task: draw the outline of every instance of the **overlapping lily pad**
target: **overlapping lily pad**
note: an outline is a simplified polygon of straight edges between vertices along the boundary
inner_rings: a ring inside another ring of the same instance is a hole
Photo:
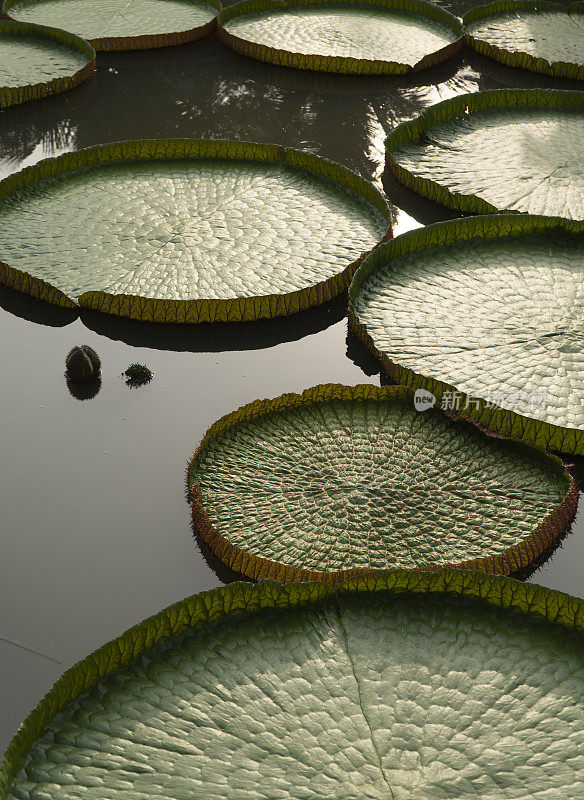
[[[386,140],[386,160],[388,166],[402,183],[424,196],[455,209],[483,214],[499,211],[509,211],[584,219],[584,172],[582,156],[582,129],[584,125],[584,93],[576,91],[534,90],[513,89],[481,92],[449,99],[428,108],[416,119],[398,126]]]
[[[584,721],[581,709],[584,680],[584,601],[555,591],[496,576],[447,570],[434,574],[398,571],[351,579],[336,590],[323,584],[237,583],[185,599],[126,632],[65,673],[24,722],[7,751],[0,775],[0,799],[87,797],[115,800],[131,797],[185,798],[199,797],[235,800],[244,797],[360,798],[394,800],[475,797],[511,797],[526,800],[548,795],[577,800],[584,789]]]
[[[505,0],[474,8],[464,16],[465,41],[476,50],[505,64],[559,77],[584,80],[584,5],[581,1],[568,6],[552,2],[532,0]]]
[[[356,331],[377,354],[393,381],[429,391],[452,412],[466,416],[490,431],[514,437],[553,450],[584,455],[584,328],[581,316],[584,299],[584,224],[542,217],[497,215],[444,222],[402,235],[367,258],[350,287],[349,315]]]
[[[92,76],[95,69],[95,52],[92,46],[75,35],[43,26],[0,20],[0,108],[6,107],[65,91],[78,85]]]
[[[435,65],[451,57],[462,45],[462,27],[457,17],[425,0],[365,0],[345,3],[333,0],[244,0],[223,10],[218,18],[219,36],[232,49],[259,60],[296,68],[343,73],[372,74],[399,74]]]
[[[193,140],[155,140],[109,144],[49,159],[0,181],[0,281],[22,292],[65,307],[83,306],[114,315],[164,322],[239,321],[285,315],[323,302],[345,290],[359,262],[388,232],[390,217],[386,202],[373,186],[342,166],[310,154],[276,146],[237,142]]]
[[[121,3],[116,0],[4,0],[3,11],[8,18],[25,22],[37,23],[70,31],[87,40],[99,51],[142,49],[183,44],[205,36],[215,28],[217,12],[221,9],[220,0],[131,0]]]
[[[468,423],[455,423],[439,410],[416,411],[413,392],[401,387],[323,385],[295,394],[249,404],[212,425],[189,465],[188,476],[195,529],[228,568],[253,578],[271,577],[280,580],[316,579],[336,583],[349,573],[397,567],[428,568],[449,565],[509,574],[532,562],[564,530],[575,513],[576,489],[559,460],[517,442],[488,437]]]

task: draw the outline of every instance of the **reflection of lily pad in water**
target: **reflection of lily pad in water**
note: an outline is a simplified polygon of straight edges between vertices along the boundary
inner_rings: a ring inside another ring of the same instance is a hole
[[[245,406],[213,424],[194,456],[187,472],[195,529],[227,567],[255,579],[340,581],[347,573],[396,567],[424,568],[448,565],[509,574],[528,564],[566,528],[575,513],[578,492],[559,460],[516,442],[488,437],[471,424],[455,423],[439,410],[416,411],[413,392],[402,387],[379,388],[369,385],[353,387],[326,385]]]
[[[113,314],[145,320],[171,322],[237,321],[285,315],[323,302],[345,290],[359,261],[387,232],[389,208],[375,187],[343,167],[316,156],[276,146],[196,140],[157,140],[106,145],[50,159],[0,182],[0,223],[3,233],[0,249],[0,280],[27,293],[66,306],[80,305]]]
[[[349,315],[354,328],[380,358],[392,381],[429,390],[454,412],[466,416],[491,431],[563,452],[584,454],[584,326],[581,319],[584,300],[584,224],[555,219],[517,215],[497,215],[449,221],[404,234],[371,255],[356,274],[350,288]]]
[[[397,127],[386,140],[386,158],[388,166],[402,183],[426,197],[456,209],[478,213],[509,211],[584,219],[584,156],[582,146],[582,131],[584,124],[584,93],[572,91],[524,90],[513,89],[482,92],[452,98],[426,109],[418,118]]]
[[[462,28],[459,20],[448,12],[423,0],[374,0],[353,5],[323,1],[311,3],[303,0],[281,3],[276,0],[245,0],[223,10],[218,18],[220,37],[232,48],[254,58],[291,67],[333,72],[371,74],[401,74],[411,70],[435,65],[447,59],[460,48]]]
[[[584,686],[583,601],[558,592],[496,576],[446,570],[434,574],[398,571],[353,579],[335,591],[323,584],[237,583],[187,598],[128,631],[69,670],[29,716],[9,746],[0,775],[0,799],[38,796],[53,800],[72,795],[68,788],[108,800],[157,795],[164,800],[201,797],[231,800],[262,797],[427,800],[467,797],[559,797],[577,800],[584,790],[584,770],[578,755],[584,747],[584,725],[580,709]]]
[[[467,43],[479,52],[512,67],[517,67],[565,78],[584,79],[584,5],[580,2],[567,7],[554,3],[510,0],[477,7],[466,14],[464,20]]]
[[[117,0],[5,0],[3,12],[12,19],[46,25],[70,31],[88,40],[98,51],[140,49],[182,44],[204,36],[214,28],[217,11],[221,8],[219,0],[131,0],[122,4]]]
[[[0,20],[0,108],[6,107],[69,90],[91,77],[95,69],[95,52],[90,44],[71,34],[37,25],[21,24],[10,21]]]

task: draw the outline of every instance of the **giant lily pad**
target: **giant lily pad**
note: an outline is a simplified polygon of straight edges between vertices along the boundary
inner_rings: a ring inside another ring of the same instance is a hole
[[[482,214],[497,211],[512,211],[584,219],[584,171],[582,157],[582,130],[584,123],[584,93],[575,91],[533,90],[513,90],[490,91],[464,95],[444,101],[428,108],[416,119],[398,126],[386,140],[387,165],[406,186],[433,200],[457,209]]]
[[[92,46],[77,36],[59,30],[31,24],[22,24],[9,21],[0,21],[0,108],[55,94],[73,88],[92,76],[95,69],[95,52]]]
[[[562,452],[584,454],[584,331],[581,312],[584,299],[584,224],[542,217],[499,215],[449,221],[404,234],[366,260],[351,285],[349,311],[354,328],[380,358],[391,378],[401,383],[430,390],[445,407],[470,418],[489,430]]]
[[[325,0],[287,0],[244,0],[223,10],[218,18],[220,39],[236,51],[260,60],[296,68],[345,73],[374,74],[399,74],[435,65],[447,59],[461,47],[462,28],[457,17],[424,0],[364,0],[354,3]]]
[[[436,408],[421,413],[415,408],[413,392],[402,387],[346,386],[328,385],[246,406],[213,424],[190,463],[188,474],[195,529],[228,567],[251,578],[269,577],[281,580],[314,579],[337,582],[350,572],[392,567],[423,568],[450,565],[509,574],[532,562],[565,528],[575,513],[576,491],[559,460],[520,443],[488,437],[468,423],[455,423]]]
[[[38,23],[70,31],[87,40],[99,51],[142,49],[183,44],[206,35],[215,28],[217,11],[221,9],[220,0],[131,0],[121,3],[116,0],[4,0],[3,11],[8,18],[25,22]]]
[[[114,800],[143,798],[232,800],[275,797],[386,800],[458,800],[462,797],[577,800],[584,790],[582,695],[584,691],[584,602],[566,594],[500,577],[447,569],[435,574],[398,571],[352,579],[335,590],[323,584],[237,583],[187,598],[126,632],[66,672],[24,722],[7,750],[0,776],[0,800],[87,798]]]
[[[584,4],[579,2],[567,7],[558,3],[535,0],[505,0],[477,7],[468,12],[463,19],[466,32],[465,41],[479,52],[512,67],[519,67],[546,74],[575,79],[584,79]]]
[[[115,315],[163,322],[237,321],[285,315],[325,301],[345,290],[360,259],[385,235],[390,218],[387,204],[373,186],[342,166],[310,154],[275,146],[236,142],[189,140],[157,140],[109,144],[49,159],[0,181],[0,281],[18,290],[62,306],[80,305]]]

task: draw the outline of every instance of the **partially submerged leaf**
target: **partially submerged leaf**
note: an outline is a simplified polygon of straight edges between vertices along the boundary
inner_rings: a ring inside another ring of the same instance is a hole
[[[584,79],[584,5],[580,2],[567,6],[542,0],[503,0],[472,9],[464,16],[465,41],[477,51],[513,67],[519,67],[546,74],[573,79]]]
[[[260,60],[297,68],[346,73],[373,74],[400,74],[440,63],[460,49],[462,28],[457,17],[424,0],[364,0],[358,3],[331,2],[327,0],[291,0],[285,3],[278,0],[244,0],[223,10],[218,18],[220,38],[236,51]]]
[[[25,721],[8,748],[0,774],[0,800],[36,797],[57,800],[81,796],[103,800],[135,798],[234,800],[269,797],[355,800],[458,800],[462,797],[578,800],[584,789],[584,722],[580,704],[584,688],[584,601],[558,592],[496,576],[445,569],[435,574],[396,571],[352,579],[335,591],[323,584],[237,583],[187,598],[126,632],[65,673]]]
[[[584,328],[581,315],[584,301],[584,224],[542,217],[496,215],[444,222],[404,234],[378,250],[362,264],[350,287],[349,314],[354,328],[379,357],[393,381],[429,390],[452,411],[468,417],[492,432],[519,438],[549,449],[584,455]]]
[[[582,130],[584,123],[584,92],[571,91],[514,89],[482,92],[458,96],[429,107],[418,118],[398,126],[386,140],[386,158],[388,166],[402,183],[426,197],[459,210],[482,214],[497,211],[509,211],[584,219],[584,170],[582,166]]]
[[[487,437],[473,425],[454,422],[438,409],[416,410],[412,391],[399,387],[326,385],[245,406],[213,424],[190,463],[188,474],[195,530],[229,568],[252,578],[270,577],[280,580],[317,579],[337,583],[347,572],[394,567],[421,568],[449,565],[509,574],[528,564],[564,530],[576,511],[576,489],[559,460],[517,442]]]
[[[155,140],[104,145],[46,160],[0,182],[0,281],[25,292],[61,305],[81,305],[108,313],[152,321],[185,322],[246,320],[284,315],[323,302],[345,290],[360,259],[388,234],[389,208],[375,187],[344,167],[300,151],[250,143],[194,140]]]
[[[221,7],[219,0],[130,0],[121,4],[118,0],[4,0],[3,13],[11,19],[45,25],[70,31],[87,40],[99,51],[140,49],[182,44],[200,38],[214,29],[216,16]]]
[[[69,90],[91,77],[95,69],[95,52],[91,45],[74,35],[43,26],[0,20],[0,109],[17,104]]]

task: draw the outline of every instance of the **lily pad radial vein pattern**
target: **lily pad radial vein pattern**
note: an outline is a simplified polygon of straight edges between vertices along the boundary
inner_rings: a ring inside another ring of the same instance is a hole
[[[476,50],[509,66],[521,68],[565,78],[584,79],[584,5],[579,2],[566,7],[552,2],[533,2],[529,0],[505,0],[472,9],[463,19],[466,34],[465,41]]]
[[[281,796],[318,800],[328,797],[398,800],[459,800],[460,796],[533,800],[556,794],[567,800],[578,800],[584,788],[584,716],[581,701],[584,685],[583,601],[557,592],[495,576],[444,569],[436,574],[397,571],[353,579],[334,590],[322,584],[237,583],[185,599],[133,628],[68,671],[27,718],[9,747],[0,774],[0,800],[22,800],[33,795],[55,800],[82,795],[93,800],[118,800],[145,796],[171,800],[193,797],[227,800]]]
[[[0,280],[20,290],[61,305],[79,305],[122,316],[164,322],[234,321],[284,315],[323,302],[345,290],[358,263],[389,231],[389,208],[375,187],[340,165],[300,151],[250,143],[191,140],[155,140],[107,145],[48,160],[0,182],[0,217],[3,234],[0,246]]]
[[[282,4],[276,0],[244,0],[223,10],[218,18],[219,36],[230,48],[256,59],[296,68],[343,73],[372,74],[400,74],[440,63],[450,57],[460,48],[462,41],[462,28],[458,19],[448,12],[424,0],[374,0],[351,3],[296,0]]]
[[[92,46],[77,36],[63,31],[36,25],[0,20],[0,109],[71,89],[91,77],[95,69],[95,52]]]
[[[430,390],[441,404],[456,414],[466,416],[492,432],[525,440],[545,448],[567,453],[584,454],[584,331],[581,312],[584,301],[584,224],[557,219],[522,215],[492,215],[449,221],[404,234],[366,260],[350,286],[349,315],[356,332],[377,355],[393,381]]]
[[[584,93],[575,91],[513,89],[489,91],[458,96],[429,107],[418,118],[398,126],[386,140],[386,164],[403,184],[426,197],[458,210],[482,214],[505,211],[557,216],[580,220],[584,219],[584,151],[582,147],[582,129],[584,125]]]
[[[3,11],[7,17],[18,21],[36,23],[70,31],[87,40],[99,51],[142,49],[183,44],[205,36],[215,28],[217,12],[221,9],[220,0],[131,0],[122,4],[116,0],[4,0]]]
[[[425,568],[452,565],[510,574],[531,562],[552,544],[574,516],[577,492],[559,460],[520,443],[488,437],[472,425],[454,422],[438,410],[416,412],[412,391],[400,387],[322,385],[298,395],[292,394],[247,405],[213,424],[193,458],[188,471],[195,529],[218,557],[232,569],[253,578],[271,577],[280,580],[315,579],[337,582],[350,572],[392,567]]]

